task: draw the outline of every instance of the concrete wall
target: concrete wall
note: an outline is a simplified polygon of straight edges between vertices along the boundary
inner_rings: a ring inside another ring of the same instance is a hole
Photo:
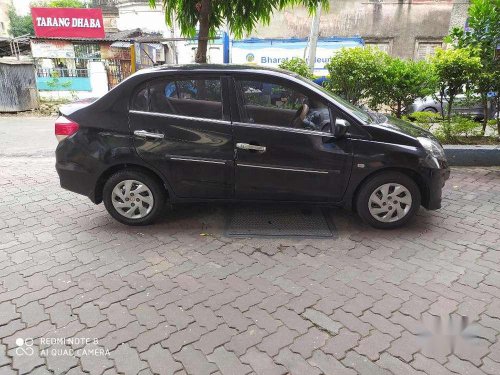
[[[171,35],[170,29],[166,26],[164,13],[160,2],[157,2],[156,9],[150,8],[148,0],[118,0],[116,4],[118,8],[119,15],[116,21],[116,27],[120,30],[126,30],[140,28],[145,32],[159,32],[166,37]]]
[[[88,68],[89,72],[90,90],[80,91],[67,90],[59,91],[50,90],[50,91],[39,90],[39,95],[42,100],[49,100],[74,99],[78,98],[79,99],[99,97],[108,92],[108,79],[103,62],[99,62],[89,62]]]
[[[330,0],[330,11],[322,13],[320,28],[320,36],[361,36],[369,43],[388,42],[391,54],[407,58],[414,58],[418,42],[441,42],[443,37],[448,34],[454,1],[450,0],[339,0]],[[299,6],[274,14],[270,25],[260,25],[251,36],[265,38],[307,37],[311,26],[311,19],[306,9]],[[454,22],[458,24],[465,22],[462,14],[457,13]],[[467,4],[468,0],[456,0],[461,4]]]

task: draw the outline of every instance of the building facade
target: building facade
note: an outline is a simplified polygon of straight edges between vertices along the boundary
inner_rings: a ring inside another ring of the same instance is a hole
[[[0,37],[9,37],[10,21],[8,15],[9,8],[12,6],[12,0],[0,0]]]
[[[366,45],[373,45],[393,55],[405,58],[416,59],[422,59],[433,53],[436,47],[442,46],[444,37],[448,34],[451,22],[455,26],[465,23],[468,0],[330,0],[330,10],[322,13],[320,24],[320,36],[325,37],[335,36],[340,37],[360,36],[365,41]],[[311,19],[306,9],[302,7],[294,7],[274,14],[271,23],[267,25],[260,25],[251,36],[261,38],[274,38],[307,37],[310,31]]]

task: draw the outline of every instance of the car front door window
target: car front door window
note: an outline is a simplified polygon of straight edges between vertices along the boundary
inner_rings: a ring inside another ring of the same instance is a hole
[[[263,80],[239,80],[238,84],[240,92],[240,114],[242,122],[258,124],[311,130],[318,131],[329,131],[330,115],[328,106],[322,101],[312,96],[309,96],[293,87],[284,84],[272,82],[267,82]]]

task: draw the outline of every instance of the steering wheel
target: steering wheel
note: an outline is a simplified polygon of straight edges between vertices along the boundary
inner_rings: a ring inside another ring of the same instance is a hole
[[[309,106],[307,104],[303,104],[296,112],[290,124],[290,127],[295,128],[301,128],[304,120],[309,110]]]

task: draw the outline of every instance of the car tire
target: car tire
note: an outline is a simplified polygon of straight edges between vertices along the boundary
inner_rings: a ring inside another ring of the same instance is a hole
[[[128,225],[146,225],[151,224],[160,217],[165,206],[166,193],[165,190],[159,181],[155,178],[144,172],[133,170],[124,170],[115,173],[109,177],[104,186],[103,191],[103,199],[106,209],[113,218],[122,223]]]
[[[438,113],[438,109],[437,111],[436,109],[432,107],[428,107],[424,109],[423,112],[427,112]]]
[[[421,194],[419,188],[413,179],[403,173],[392,171],[377,174],[367,180],[361,187],[357,195],[356,204],[357,213],[364,222],[376,228],[383,229],[393,229],[404,225],[414,217],[420,206],[421,202]]]

